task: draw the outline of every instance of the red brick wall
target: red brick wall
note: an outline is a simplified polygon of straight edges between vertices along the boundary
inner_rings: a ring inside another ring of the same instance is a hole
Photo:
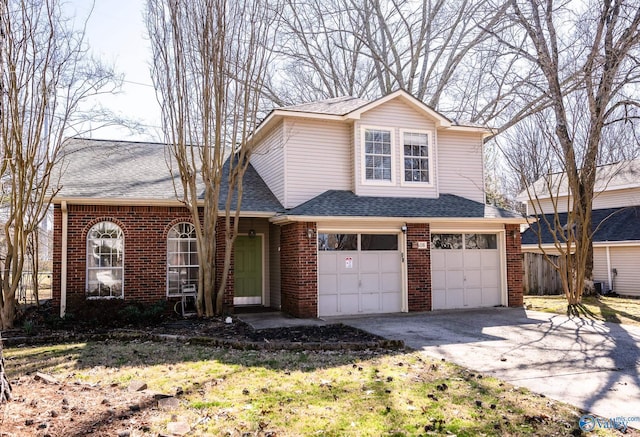
[[[521,237],[519,225],[505,225],[506,243],[507,280],[508,296],[508,307],[517,307],[523,305],[523,262],[521,248]]]
[[[86,235],[90,228],[97,222],[105,220],[112,221],[121,226],[125,237],[124,260],[124,300],[153,303],[166,298],[166,242],[167,234],[171,226],[180,221],[190,221],[190,215],[187,209],[181,207],[119,206],[96,206],[68,205],[67,268],[67,291],[68,311],[73,313],[74,309],[69,307],[73,302],[83,302],[85,295],[86,271]],[[54,205],[54,250],[53,273],[53,304],[59,308],[61,288],[61,254],[62,226],[60,205]]]
[[[226,227],[225,218],[221,216],[216,223],[216,260],[218,260],[216,264],[216,293],[219,288],[223,273],[226,242],[225,231]],[[234,254],[232,251],[230,266],[228,273],[223,299],[223,313],[233,313],[234,285]],[[231,226],[233,226],[233,219],[231,219]]]
[[[317,300],[318,296],[317,277],[317,235],[315,223],[294,223],[281,227],[280,251],[281,281],[281,306],[282,310],[296,317],[306,318],[317,317]],[[309,228],[313,229],[313,238],[308,238],[307,231]]]
[[[406,250],[407,264],[408,294],[408,311],[430,311],[432,307],[431,273],[430,246],[426,249],[417,249],[417,241],[430,242],[430,235],[429,224],[409,224],[407,231],[407,252]]]

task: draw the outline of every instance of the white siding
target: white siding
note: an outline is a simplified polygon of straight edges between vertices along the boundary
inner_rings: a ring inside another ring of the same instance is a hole
[[[285,157],[283,139],[283,124],[282,122],[277,125],[268,133],[259,146],[253,153],[250,161],[253,166],[272,192],[281,203],[284,203],[285,197],[285,186],[284,163]]]
[[[640,205],[640,187],[635,188],[607,191],[596,194],[594,198],[594,204],[593,209],[599,209],[623,207],[636,205]]]
[[[593,274],[595,282],[600,282],[603,284],[604,290],[609,290],[610,288],[608,273],[607,261],[606,252],[606,248],[602,247],[594,247],[594,265]]]
[[[479,202],[484,203],[485,199],[484,187],[482,139],[480,134],[439,131],[438,136],[438,149],[437,154],[439,190],[440,194],[453,194]]]
[[[306,119],[286,120],[284,127],[284,136],[286,165],[285,174],[285,193],[283,205],[287,208],[292,208],[311,199],[328,190],[352,190],[352,149],[351,128],[348,123],[331,121],[325,121]]]
[[[640,259],[640,246],[628,246],[626,247],[611,247],[610,251],[611,261],[611,269],[616,269],[617,273],[613,279],[613,291],[621,295],[640,296],[640,269],[638,268]]]
[[[362,114],[361,119],[355,123],[354,130],[355,156],[355,191],[356,195],[406,197],[428,197],[433,198],[437,197],[437,183],[438,177],[437,160],[432,167],[433,173],[430,177],[433,182],[431,186],[410,186],[401,184],[403,167],[401,136],[401,130],[410,130],[431,131],[433,143],[431,160],[435,158],[438,141],[434,121],[426,117],[397,98]],[[362,169],[363,147],[361,135],[363,126],[392,130],[393,145],[392,180],[389,185],[371,185],[363,184]]]
[[[607,191],[594,194],[593,209],[605,209],[640,205],[640,187]],[[537,201],[544,214],[554,213],[554,208],[550,199],[540,199]],[[566,196],[559,197],[557,206],[558,212],[566,212],[570,206]],[[529,215],[534,213],[533,208],[529,207],[528,211]]]

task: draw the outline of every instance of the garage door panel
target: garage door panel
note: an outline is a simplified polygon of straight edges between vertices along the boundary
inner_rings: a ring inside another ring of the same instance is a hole
[[[350,273],[348,274],[343,274],[339,276],[337,287],[340,293],[353,293],[357,292],[359,283],[358,279],[358,275],[355,273]]]
[[[318,267],[318,271],[320,275],[325,274],[335,274],[337,267],[337,257],[335,253],[330,252],[326,253],[320,253],[318,260],[319,265]]]
[[[360,253],[359,257],[360,263],[360,272],[379,272],[380,268],[379,261],[380,263],[379,255],[375,253],[368,252],[366,253]]]
[[[318,302],[319,310],[320,314],[327,315],[335,315],[339,314],[338,309],[338,294],[332,295],[325,295],[319,296]]]
[[[464,308],[464,289],[460,288],[449,288],[446,292],[446,304],[445,308],[455,309],[458,308]]]
[[[434,310],[447,308],[446,305],[446,290],[438,289],[434,289],[432,292],[432,307]]]
[[[492,268],[499,269],[500,260],[499,258],[499,254],[497,250],[480,250],[482,259],[482,266],[486,268]]]
[[[464,270],[464,265],[463,250],[447,250],[443,251],[445,255],[445,265],[447,270]]]
[[[319,274],[319,282],[318,286],[319,288],[319,292],[321,295],[328,294],[337,294],[338,290],[338,275],[334,274]]]
[[[400,295],[401,291],[401,273],[382,273],[381,278],[380,290],[383,292],[394,292]]]
[[[476,269],[478,270],[472,269],[465,269],[464,274],[465,283],[466,287],[474,288],[475,287],[482,287],[482,274],[483,276],[482,270]]]
[[[350,294],[342,294],[340,295],[338,308],[339,314],[358,314],[359,310],[359,293],[352,293]]]
[[[478,307],[482,306],[482,288],[467,288],[465,291],[464,306],[470,308]]]
[[[379,253],[379,271],[385,273],[395,273],[399,272],[399,267],[397,267],[401,265],[401,257],[399,252],[395,251],[387,251]]]
[[[467,250],[464,255],[464,270],[473,269],[478,269],[482,268],[482,255],[479,250]]]
[[[381,293],[382,305],[383,311],[388,312],[400,312],[402,308],[401,294],[396,292],[392,293],[386,293]]]
[[[360,286],[361,292],[365,292],[378,291],[380,288],[380,273],[360,273]]]
[[[486,287],[482,289],[482,306],[496,306],[501,304],[500,291],[499,287]]]
[[[380,293],[369,293],[363,292],[365,293],[360,293],[360,308],[363,313],[378,313],[382,311],[380,303]]]
[[[499,270],[489,268],[482,271],[482,286],[485,287],[498,288],[499,284]]]
[[[460,289],[464,288],[464,271],[445,271],[446,280],[445,284],[447,289],[455,289],[460,288]]]

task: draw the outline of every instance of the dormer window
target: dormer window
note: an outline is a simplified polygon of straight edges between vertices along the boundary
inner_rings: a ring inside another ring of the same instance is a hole
[[[374,129],[364,129],[365,171],[365,181],[371,181],[392,182],[392,143],[390,130]]]
[[[413,183],[432,184],[431,165],[431,136],[429,132],[402,131],[403,151],[403,167],[404,169],[403,182],[408,184]]]

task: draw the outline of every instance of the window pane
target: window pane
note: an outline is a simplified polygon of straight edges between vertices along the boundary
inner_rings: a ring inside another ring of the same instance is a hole
[[[384,250],[398,250],[398,236],[395,234],[361,234],[361,250],[365,251]]]
[[[465,234],[465,249],[497,249],[497,238],[496,234]]]
[[[318,250],[331,251],[335,250],[340,251],[353,250],[357,250],[357,234],[332,234],[318,233]]]
[[[431,249],[462,249],[462,234],[431,234]]]
[[[391,132],[382,130],[365,130],[365,143],[364,147],[365,151],[365,178],[369,180],[391,180]]]
[[[429,163],[428,158],[428,138],[427,134],[415,133],[405,133],[403,138],[404,144],[403,151],[404,149],[405,181],[412,182],[429,182],[429,178],[428,167]]]
[[[175,225],[169,233],[169,238],[167,242],[167,295],[180,295],[185,285],[195,285],[197,289],[199,269],[198,264],[196,233],[193,224],[184,222]],[[171,239],[171,235],[179,237],[176,239]]]

